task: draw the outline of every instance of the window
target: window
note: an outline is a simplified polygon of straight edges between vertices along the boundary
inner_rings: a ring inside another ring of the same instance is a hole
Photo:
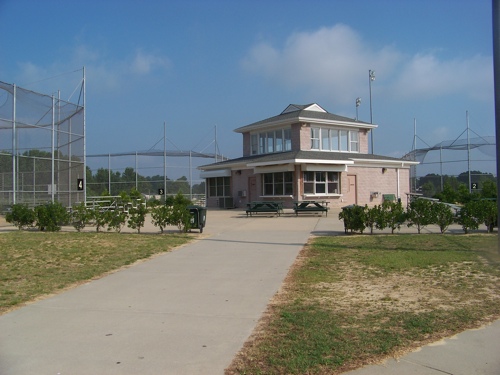
[[[255,155],[258,154],[258,135],[256,134],[252,134],[251,137],[251,155]]]
[[[311,149],[319,149],[320,147],[319,136],[320,132],[320,128],[311,128]]]
[[[207,179],[209,196],[212,197],[226,197],[230,196],[230,177],[216,177]]]
[[[260,154],[265,154],[277,152],[290,151],[291,149],[291,129],[278,129],[280,130],[251,134],[250,140],[251,144],[251,155]]]
[[[275,132],[267,132],[267,153],[273,153],[274,151],[274,138]]]
[[[289,151],[292,149],[291,144],[291,129],[289,128],[283,130],[284,142],[284,151]]]
[[[303,173],[304,180],[303,184],[304,188],[304,194],[317,195],[336,194],[340,194],[339,179],[339,172],[318,172],[308,171]]]
[[[350,148],[351,152],[358,152],[359,150],[358,132],[349,132],[350,138]]]
[[[293,172],[279,172],[275,173],[266,173],[262,175],[262,182],[263,186],[262,191],[264,196],[274,196],[293,195]]]
[[[281,130],[277,130],[275,136],[275,150],[276,152],[280,152],[283,151],[283,133]]]
[[[311,130],[311,149],[315,150],[332,151],[355,152],[359,152],[359,145],[358,130],[342,130],[326,128],[313,127]]]
[[[339,132],[340,136],[340,151],[348,151],[348,132],[344,130],[342,130]]]

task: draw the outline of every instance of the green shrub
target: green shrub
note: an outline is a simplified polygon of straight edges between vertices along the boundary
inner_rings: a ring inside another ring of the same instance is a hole
[[[108,219],[108,224],[107,222],[108,227],[107,229],[108,231],[113,230],[117,232],[121,232],[121,230],[127,221],[128,215],[127,213],[119,209],[114,209],[116,210],[110,210],[107,215]]]
[[[63,225],[68,222],[68,214],[65,208],[58,202],[50,202],[36,207],[35,206],[36,225],[40,230],[53,231],[59,231]]]
[[[476,213],[477,209],[477,205],[475,201],[473,201],[466,204],[461,208],[458,219],[458,223],[461,225],[463,229],[466,234],[471,230],[478,229],[479,225],[479,221]]]
[[[72,207],[72,209],[70,217],[72,226],[79,232],[83,229],[84,229],[88,222],[90,218],[90,214],[84,202],[81,202],[81,203]]]
[[[140,199],[136,201],[136,206],[131,208],[130,208],[129,212],[128,225],[131,229],[136,229],[139,234],[141,229],[144,225],[145,221],[145,217],[148,212],[147,208],[144,202]]]
[[[339,219],[344,221],[344,225],[345,231],[357,232],[363,233],[364,229],[365,229],[366,213],[365,207],[356,205],[352,205],[343,208],[339,215]]]
[[[164,228],[168,225],[171,220],[172,208],[171,206],[159,205],[157,205],[152,208],[151,212],[151,216],[153,225],[158,226],[160,229],[161,233],[163,233]]]
[[[384,201],[382,205],[382,212],[383,210],[382,218],[387,224],[387,228],[388,226],[391,230],[392,235],[396,229],[400,229],[401,225],[405,222],[406,218],[406,214],[400,202],[396,202]]]
[[[474,202],[473,207],[474,205],[474,213],[479,223],[483,222],[486,226],[488,233],[492,233],[493,229],[497,222],[498,209],[497,208],[497,202],[493,200],[480,200]]]
[[[16,226],[19,230],[27,228],[32,227],[36,219],[34,211],[24,204],[13,204],[11,211],[6,214],[6,221]]]
[[[102,228],[109,224],[111,220],[111,214],[109,210],[96,206],[89,211],[89,218],[93,223],[96,228],[96,232],[99,232],[101,228]]]
[[[366,228],[370,228],[370,234],[373,234],[373,230],[376,226],[380,219],[381,218],[382,210],[380,205],[376,205],[376,206],[369,208],[365,205],[365,226]]]
[[[410,204],[407,211],[406,216],[407,223],[408,227],[413,226],[417,227],[418,234],[421,234],[421,229],[430,224],[435,223],[435,218],[434,203],[426,199],[414,199]]]
[[[187,207],[193,203],[188,199],[179,191],[175,197],[168,197],[165,204],[171,208],[169,218],[167,222],[168,224],[177,226],[180,231],[186,233],[191,227],[191,215]]]
[[[454,222],[454,217],[450,207],[442,203],[435,203],[433,206],[434,216],[435,220],[435,224],[439,226],[441,233],[444,233],[450,225]]]

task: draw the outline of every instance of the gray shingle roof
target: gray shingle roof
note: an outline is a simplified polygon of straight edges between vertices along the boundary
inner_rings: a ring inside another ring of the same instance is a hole
[[[373,125],[366,122],[356,120],[352,118],[341,116],[326,112],[313,111],[302,109],[297,109],[299,110],[284,113],[241,127],[234,130],[236,132],[243,133],[251,130],[256,127],[261,127],[266,125],[270,125],[274,123],[289,122],[291,123],[299,120],[299,118],[305,118],[321,120],[328,120],[338,122],[343,122],[360,125],[369,125],[371,128]],[[310,106],[310,105],[293,105],[294,107],[301,108],[306,108]]]
[[[384,161],[404,161],[404,159],[385,156],[370,154],[335,152],[313,151],[302,151],[289,151],[287,152],[248,156],[232,159],[225,161],[201,166],[198,168],[210,167],[210,169],[217,167],[222,168],[240,164],[266,163],[273,162],[279,163],[280,161],[297,160],[315,160],[338,161],[348,161],[354,159],[362,159]]]

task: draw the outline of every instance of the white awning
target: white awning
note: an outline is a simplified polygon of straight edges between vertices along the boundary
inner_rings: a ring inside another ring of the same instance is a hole
[[[258,174],[259,173],[270,173],[281,172],[294,171],[294,165],[292,164],[281,164],[279,165],[259,166],[254,167],[254,173]]]
[[[337,165],[317,164],[303,164],[301,168],[303,172],[304,171],[311,171],[330,172],[346,172],[347,170],[347,165]]]
[[[220,170],[215,170],[201,171],[200,174],[200,178],[205,178],[222,177],[226,177],[231,176],[231,169],[218,169]]]

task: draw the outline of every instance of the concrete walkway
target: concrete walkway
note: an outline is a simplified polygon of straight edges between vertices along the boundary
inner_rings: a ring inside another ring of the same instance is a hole
[[[291,265],[311,234],[324,235],[343,233],[343,224],[337,220],[337,212],[330,212],[328,218],[316,216],[246,217],[242,211],[215,211],[208,211],[206,228],[200,239],[179,249],[54,296],[0,316],[0,375],[63,374],[222,374],[251,333],[273,295],[278,291]],[[485,329],[466,332],[440,346],[426,347],[397,361],[390,361],[382,366],[371,366],[352,372],[353,375],[376,374],[500,374],[500,322]],[[148,224],[141,232],[157,232],[156,228]],[[0,231],[10,229],[0,225]]]
[[[0,375],[79,374],[222,374],[248,337],[267,306],[269,300],[277,291],[299,252],[322,219],[318,217],[258,217],[248,218],[240,211],[208,211],[207,225],[201,239],[179,249],[44,300],[31,304],[0,317]]]

